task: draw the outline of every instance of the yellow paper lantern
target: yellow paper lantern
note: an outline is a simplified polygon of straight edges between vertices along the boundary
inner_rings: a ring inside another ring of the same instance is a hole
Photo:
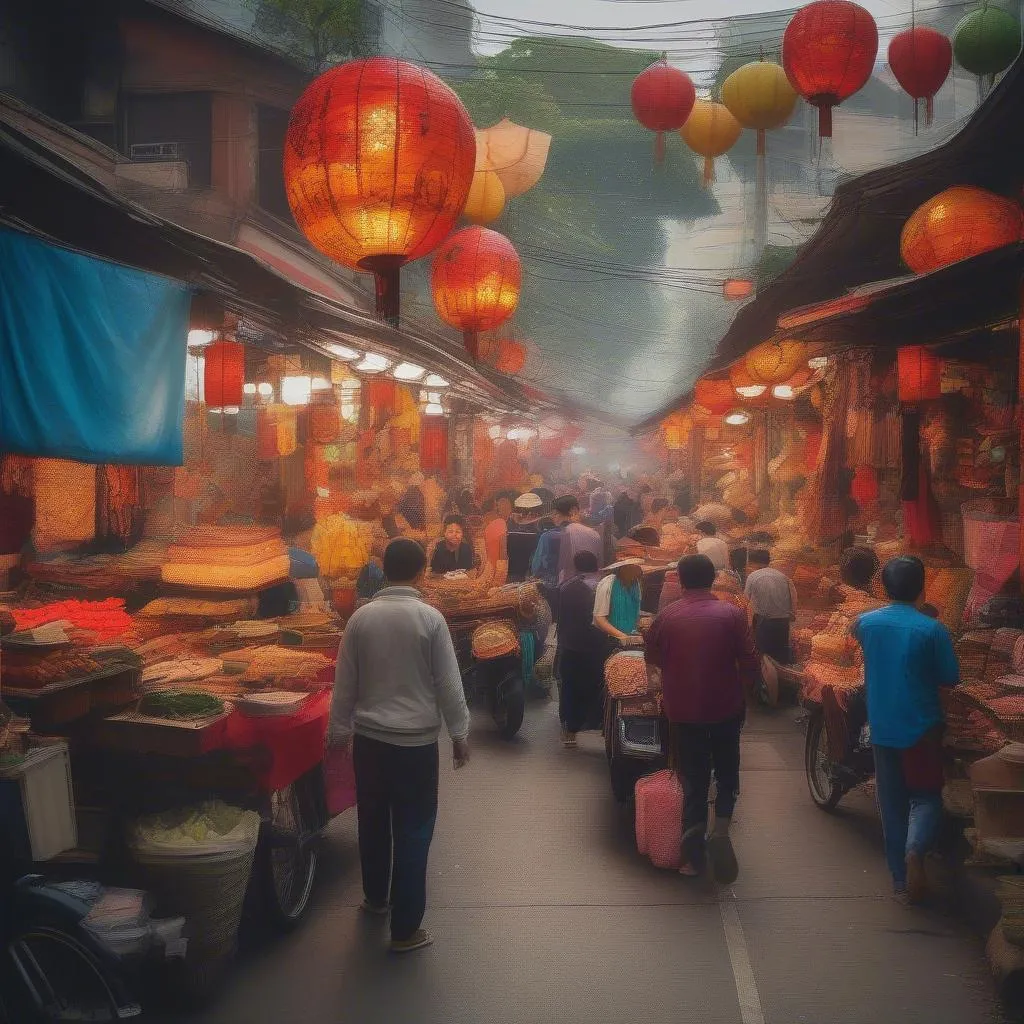
[[[807,367],[807,351],[804,343],[784,339],[764,342],[753,349],[746,357],[745,366],[754,383],[761,384],[771,387],[778,384],[784,384],[800,370]]]
[[[704,157],[703,179],[706,186],[714,181],[714,159],[730,150],[740,136],[743,126],[724,104],[698,98],[688,119],[679,132],[692,151]]]
[[[476,170],[463,215],[474,224],[486,225],[498,219],[504,210],[506,199],[505,189],[497,173],[489,170]]]
[[[729,76],[722,87],[722,99],[725,106],[744,127],[758,131],[758,153],[764,153],[764,132],[782,127],[787,123],[794,110],[798,98],[782,66],[774,62],[756,61],[743,66]]]
[[[552,139],[551,135],[515,124],[506,118],[490,128],[476,131],[477,149],[476,170],[493,170],[500,179],[507,198],[522,195],[537,184],[544,172]]]

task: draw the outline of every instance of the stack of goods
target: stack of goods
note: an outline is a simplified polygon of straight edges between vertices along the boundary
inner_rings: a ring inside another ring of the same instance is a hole
[[[279,618],[275,621],[281,632],[281,644],[333,651],[337,651],[342,637],[341,627],[337,617],[329,613],[313,612],[303,612]]]
[[[330,684],[334,666],[333,660],[316,653],[275,646],[264,646],[233,651],[225,654],[223,660],[225,669],[230,673],[240,673],[240,682],[250,689],[272,689],[305,691],[312,692]]]
[[[44,654],[19,651],[5,652],[3,662],[3,681],[5,688],[13,690],[39,690],[52,684],[91,677],[104,669],[102,663],[85,651],[71,648]]]
[[[194,528],[168,548],[167,561],[162,568],[161,578],[164,582],[195,588],[229,591],[251,591],[288,579],[290,571],[289,554],[278,529],[270,527],[221,527],[207,526]]]
[[[167,544],[151,540],[141,542],[122,555],[63,556],[29,562],[27,573],[37,582],[79,587],[90,590],[111,590],[123,592],[145,583],[159,581],[162,564],[166,560]]]
[[[944,688],[941,693],[946,723],[946,729],[943,740],[944,744],[952,749],[966,753],[992,754],[1006,744],[1006,737],[995,725],[990,717],[983,709],[984,704],[998,693],[998,689],[986,688],[981,684],[966,684],[952,689]]]
[[[196,642],[212,655],[234,650],[249,643],[271,644],[277,642],[281,635],[280,627],[274,622],[263,620],[243,620],[215,627],[200,634]]]
[[[177,657],[151,663],[144,668],[142,679],[144,687],[147,691],[161,691],[183,683],[203,681],[224,673],[222,660],[215,658],[189,657]]]
[[[808,659],[804,669],[803,699],[813,702],[820,702],[822,688],[827,685],[844,690],[856,689],[863,684],[863,672],[859,647],[849,630],[855,615],[849,609],[837,611],[827,616],[816,616],[807,636],[805,631],[796,631],[795,639],[797,647],[807,652]]]
[[[471,646],[473,656],[479,660],[488,660],[520,653],[520,643],[518,633],[513,623],[497,621],[482,624],[473,632]]]
[[[612,655],[605,664],[605,683],[609,696],[619,698],[644,696],[654,689],[652,685],[643,651],[621,651]]]
[[[116,597],[101,601],[66,600],[35,607],[17,608],[12,610],[18,630],[31,630],[50,623],[60,622],[69,624],[79,642],[105,643],[122,637],[134,627],[134,620],[125,610],[125,601]]]

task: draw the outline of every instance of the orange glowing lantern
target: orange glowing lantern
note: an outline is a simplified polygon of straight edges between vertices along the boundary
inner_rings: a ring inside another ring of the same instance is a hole
[[[203,349],[204,367],[204,395],[207,406],[213,408],[242,405],[245,365],[244,347],[238,343],[221,339]]]
[[[733,386],[728,378],[703,378],[697,381],[694,392],[694,400],[696,404],[704,408],[714,415],[719,415],[727,412],[735,405],[735,396]]]
[[[767,385],[755,381],[746,366],[745,361],[741,361],[731,366],[729,374],[730,383],[737,396],[747,403],[754,403],[764,399],[768,390]]]
[[[959,261],[1020,241],[1024,232],[1024,217],[1019,204],[1015,201],[973,186],[955,186],[940,193],[920,206],[906,222],[901,235],[901,254],[906,265],[916,273],[926,273]]]
[[[800,342],[785,339],[765,342],[755,347],[746,357],[745,368],[755,384],[763,384],[769,387],[784,383],[798,371],[806,366],[807,359],[806,346]]]
[[[727,279],[723,282],[723,297],[728,301],[740,301],[749,297],[754,293],[755,287],[753,281],[745,279],[733,278]]]
[[[494,126],[476,132],[476,169],[491,171],[500,179],[506,199],[516,197],[527,192],[537,184],[544,173],[552,139],[550,134],[518,125],[505,118]]]
[[[897,358],[898,391],[900,401],[913,404],[938,399],[941,395],[941,360],[923,346],[910,346],[898,349]]]
[[[487,338],[478,340],[478,356],[480,360],[494,367],[498,372],[509,375],[519,373],[525,365],[527,354],[525,346],[519,341],[508,339]]]
[[[289,203],[297,223],[314,247],[346,266],[376,275],[378,316],[397,324],[399,308],[398,281],[400,267],[431,252],[448,235],[463,211],[473,179],[477,144],[468,112],[453,91],[431,72],[403,61],[376,57],[349,62],[326,71],[309,86],[293,108],[285,142],[284,177]]]
[[[499,218],[504,210],[506,199],[506,193],[500,178],[494,171],[477,169],[464,210],[465,218],[475,224],[486,225]]]
[[[671,451],[682,450],[687,444],[693,423],[690,417],[684,412],[678,411],[665,418],[661,425],[663,441],[666,448]]]
[[[478,333],[496,328],[512,316],[518,304],[522,281],[522,272],[519,257],[512,243],[502,235],[487,228],[475,226],[458,232],[445,241],[433,260],[431,286],[437,312],[442,320],[463,332],[467,350],[474,359],[479,358]]]
[[[362,406],[366,411],[368,419],[367,426],[371,428],[381,428],[396,414],[399,398],[397,383],[391,379],[385,378],[371,379],[364,384],[362,389],[364,393]]]

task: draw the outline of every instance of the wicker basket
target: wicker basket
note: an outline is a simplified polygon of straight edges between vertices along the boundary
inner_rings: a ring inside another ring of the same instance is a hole
[[[487,660],[520,653],[519,638],[515,627],[512,623],[499,621],[480,625],[473,633],[471,643],[473,656],[478,660]]]
[[[187,850],[173,851],[133,846],[133,858],[141,870],[146,888],[155,895],[160,913],[165,916],[182,916],[186,918],[185,934],[188,938],[187,961],[192,962],[227,960],[234,954],[246,890],[251,872],[259,834],[260,818],[251,811],[246,817],[245,839],[233,848],[209,853],[194,853]]]

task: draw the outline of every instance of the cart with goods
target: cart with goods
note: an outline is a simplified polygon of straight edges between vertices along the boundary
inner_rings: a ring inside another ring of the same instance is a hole
[[[665,767],[668,750],[668,727],[663,715],[659,671],[647,664],[642,650],[622,649],[611,655],[605,665],[605,716],[604,727],[605,745],[613,794],[618,802],[628,803],[633,800],[637,780]]]
[[[545,603],[535,584],[517,584],[481,591],[478,585],[464,586],[460,580],[448,580],[429,588],[427,599],[442,611],[452,633],[468,703],[487,705],[502,738],[512,739],[521,727],[525,713],[527,686],[535,661],[534,629],[539,615],[543,615]]]

